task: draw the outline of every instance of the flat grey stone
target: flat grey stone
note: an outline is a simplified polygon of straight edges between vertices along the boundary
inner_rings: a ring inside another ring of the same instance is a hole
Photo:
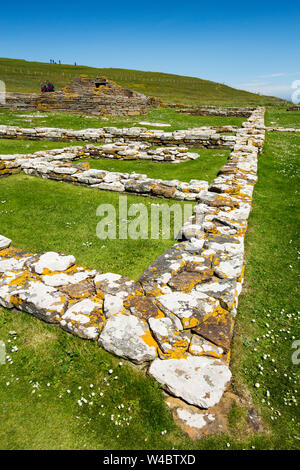
[[[11,243],[11,240],[8,238],[4,236],[0,235],[0,250],[5,249],[9,247]]]
[[[99,345],[108,351],[114,354],[128,359],[136,363],[142,363],[147,361],[151,361],[157,357],[156,343],[152,337],[150,331],[146,322],[132,315],[116,314],[109,318],[99,338]]]
[[[231,373],[228,367],[221,360],[203,356],[199,357],[193,356],[189,356],[184,359],[174,359],[162,360],[158,358],[153,361],[149,369],[149,374],[153,377],[171,394],[181,398],[191,404],[204,408],[208,408],[213,406],[219,402],[231,377]]]

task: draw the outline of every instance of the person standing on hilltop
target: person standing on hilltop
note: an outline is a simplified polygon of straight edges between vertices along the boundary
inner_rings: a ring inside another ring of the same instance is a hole
[[[47,91],[49,92],[53,92],[55,91],[54,86],[48,79],[47,82]]]

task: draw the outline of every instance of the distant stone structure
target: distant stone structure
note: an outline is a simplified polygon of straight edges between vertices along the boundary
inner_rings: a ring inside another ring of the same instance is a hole
[[[145,114],[150,108],[159,107],[161,102],[158,98],[150,97],[144,95],[122,87],[102,77],[97,77],[91,80],[88,76],[81,75],[75,79],[62,89],[54,92],[41,93],[37,94],[11,93],[6,93],[6,103],[0,106],[11,109],[27,111],[43,111],[70,112],[117,115],[136,115]]]
[[[298,105],[296,105],[291,107],[286,110],[288,111],[300,111],[300,104]]]
[[[236,117],[250,117],[252,113],[255,109],[254,107],[231,107],[209,106],[180,106],[176,105],[177,109],[177,112],[182,113],[199,116],[213,116]]]

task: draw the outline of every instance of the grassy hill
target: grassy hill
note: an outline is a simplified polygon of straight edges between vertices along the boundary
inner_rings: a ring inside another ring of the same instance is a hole
[[[54,64],[28,61],[16,59],[0,58],[0,80],[5,82],[7,91],[14,92],[40,92],[40,82],[48,79],[55,84],[56,89],[63,87],[77,75],[84,74],[93,78],[97,76],[103,76],[114,81],[122,86],[127,87],[147,95],[160,97],[164,101],[170,103],[180,103],[188,105],[220,105],[224,106],[263,105],[279,105],[284,103],[278,98],[259,95],[242,90],[238,90],[222,84],[202,79],[171,74],[112,68],[96,68],[78,65]]]

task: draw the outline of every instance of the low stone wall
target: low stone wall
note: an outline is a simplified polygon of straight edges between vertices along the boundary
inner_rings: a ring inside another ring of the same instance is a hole
[[[76,130],[53,128],[40,127],[32,128],[22,128],[14,126],[10,126],[0,125],[0,138],[15,139],[40,140],[61,141],[73,141],[104,142],[127,142],[138,141],[148,143],[152,145],[175,146],[200,147],[209,148],[225,148],[232,149],[235,143],[235,136],[228,136],[219,134],[213,129],[206,130],[198,129],[179,130],[172,132],[167,132],[155,129],[151,130],[136,127],[128,128],[123,128],[107,127],[96,129],[90,129]]]
[[[117,142],[112,144],[105,144],[101,146],[90,145],[66,147],[62,149],[54,149],[42,151],[38,151],[32,154],[15,155],[0,155],[0,160],[4,161],[8,159],[43,158],[47,161],[72,161],[83,158],[102,159],[104,158],[122,160],[150,160],[156,162],[161,162],[178,163],[199,158],[200,154],[193,152],[189,152],[187,147],[159,147],[154,150],[150,148],[150,144],[145,143],[133,142],[126,144]]]
[[[176,111],[179,113],[184,113],[192,115],[205,116],[213,116],[236,117],[249,117],[252,113],[255,108],[247,107],[228,107],[206,106],[197,107],[193,106],[187,106]]]
[[[300,111],[300,105],[296,106],[293,106],[287,109],[287,111]]]
[[[157,380],[168,393],[181,398],[187,403],[209,410],[219,402],[231,378],[229,366],[231,342],[239,295],[241,291],[244,277],[244,240],[251,206],[253,189],[257,179],[257,158],[264,145],[264,108],[259,108],[252,113],[246,125],[238,133],[236,143],[227,163],[221,169],[218,176],[202,194],[192,216],[183,226],[180,234],[181,240],[163,254],[143,273],[138,282],[110,273],[105,274],[76,265],[74,257],[52,252],[37,255],[9,247],[11,241],[4,237],[0,238],[0,304],[7,308],[16,308],[29,313],[47,322],[56,324],[65,330],[81,337],[94,340],[107,351],[136,363],[147,365],[148,373]],[[209,421],[214,421],[217,417],[212,410]],[[205,420],[203,426],[209,426]]]
[[[300,127],[299,129],[295,128],[289,128],[273,127],[266,127],[265,129],[268,131],[286,132],[294,132],[299,133],[300,131]]]
[[[16,155],[0,155],[0,176],[8,176],[21,171],[29,175],[71,183],[78,185],[83,185],[95,189],[131,193],[147,196],[170,198],[178,200],[186,200],[193,201],[199,199],[203,191],[207,190],[209,182],[193,179],[188,183],[177,180],[167,180],[148,178],[146,174],[112,172],[104,170],[90,169],[88,162],[77,164],[73,162],[84,157],[95,158],[95,154],[100,158],[102,154],[102,149],[91,145],[84,147],[72,147],[61,149],[35,152],[34,154]],[[179,160],[173,161],[180,161],[191,158],[199,158],[199,154],[183,153],[178,152],[178,148],[173,151],[167,148],[171,152],[177,152]],[[161,155],[149,155],[149,158],[158,157],[160,161],[165,159],[176,158],[173,154]],[[130,150],[139,153],[137,149],[146,145],[137,143]],[[113,147],[120,150],[123,146],[123,152],[129,151],[125,144]],[[112,154],[105,154],[115,158],[123,158]],[[108,151],[107,145],[104,150]]]

